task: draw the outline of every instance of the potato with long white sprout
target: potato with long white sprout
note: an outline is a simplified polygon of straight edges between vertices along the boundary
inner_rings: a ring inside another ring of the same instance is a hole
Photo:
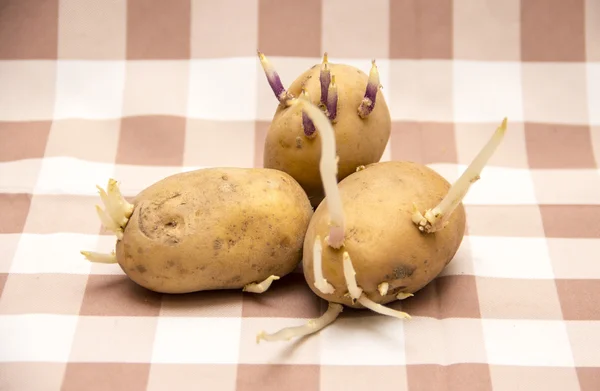
[[[319,108],[328,119],[339,141],[335,148],[339,161],[339,168],[336,179],[338,181],[353,173],[357,166],[378,162],[381,158],[389,139],[391,131],[391,116],[381,89],[376,61],[372,61],[369,76],[361,70],[350,65],[330,62],[326,52],[320,65],[316,64],[297,77],[286,89],[274,67],[264,54],[259,52],[259,58],[267,80],[279,104],[270,123],[264,143],[264,167],[277,169],[288,173],[298,181],[308,195],[312,205],[316,207],[322,200],[325,194],[318,166],[320,155],[322,134],[316,129],[310,117],[299,106],[286,104],[292,99],[301,97],[307,99]]]
[[[150,290],[163,293],[182,293],[228,289],[241,289],[245,292],[259,294],[268,290],[273,282],[294,271],[300,263],[304,237],[313,209],[305,192],[291,176],[278,170],[259,168],[209,168],[171,175],[151,185],[138,194],[130,204],[122,196],[116,181],[110,179],[106,190],[98,187],[101,200],[105,207],[97,206],[96,210],[103,226],[116,235],[116,249],[108,253],[80,251],[88,260],[96,263],[117,264],[132,281]]]
[[[355,168],[355,172],[336,184],[334,177],[335,159],[332,152],[335,135],[327,117],[305,100],[291,100],[286,104],[299,106],[311,118],[323,140],[323,152],[320,166],[326,196],[313,215],[306,234],[303,253],[303,272],[310,289],[329,303],[370,310],[383,315],[410,320],[410,314],[384,306],[394,301],[407,299],[435,279],[455,256],[463,240],[466,223],[466,216],[462,200],[503,139],[507,124],[506,118],[462,175],[452,186],[444,177],[425,165],[403,161],[380,162]],[[260,333],[259,338],[271,341],[306,335],[307,327],[295,334],[296,326],[272,334]],[[336,314],[329,311],[318,324],[332,324]],[[368,111],[368,101],[363,108]]]

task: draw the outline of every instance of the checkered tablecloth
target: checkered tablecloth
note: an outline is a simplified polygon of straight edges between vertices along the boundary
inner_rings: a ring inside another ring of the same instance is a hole
[[[238,0],[0,0],[0,391],[135,391],[142,390],[289,391],[420,390],[543,391],[600,390],[600,45],[600,0]],[[430,165],[451,181],[457,178],[506,115],[509,121],[507,137],[465,199],[469,230],[456,257],[439,278],[399,306],[414,317],[406,322],[366,311],[345,310],[336,322],[317,335],[288,342],[255,344],[255,333],[301,324],[325,311],[325,303],[313,295],[298,272],[275,282],[269,291],[260,295],[231,291],[165,297],[142,289],[126,278],[117,265],[90,264],[78,253],[82,249],[109,252],[116,239],[102,230],[93,206],[100,202],[95,186],[115,177],[128,198],[169,174],[209,166],[261,167],[263,140],[276,103],[256,55],[257,48],[267,55],[286,85],[328,51],[330,61],[355,65],[367,73],[375,57],[393,122],[391,139],[382,160],[413,160]]]

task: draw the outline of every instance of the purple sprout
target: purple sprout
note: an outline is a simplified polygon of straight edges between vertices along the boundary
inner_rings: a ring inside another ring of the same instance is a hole
[[[331,76],[329,67],[328,62],[328,57],[327,53],[324,53],[323,60],[320,70],[320,85],[321,89],[320,102],[321,106],[326,106],[328,101],[328,89],[330,85],[331,80]]]
[[[275,70],[266,57],[262,52],[258,51],[258,55],[263,69],[267,78],[269,84],[273,92],[280,103],[285,103],[290,97],[287,91],[284,87],[277,72]]]
[[[360,117],[364,119],[371,113],[375,106],[377,94],[380,86],[379,75],[376,65],[375,60],[372,60],[372,66],[369,75],[369,77],[364,97],[358,109],[358,113]]]

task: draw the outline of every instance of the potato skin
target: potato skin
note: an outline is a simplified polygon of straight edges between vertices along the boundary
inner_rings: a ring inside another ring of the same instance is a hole
[[[368,80],[368,75],[359,69],[345,64],[329,63],[331,74],[335,75],[338,92],[337,116],[332,125],[336,134],[336,147],[339,158],[338,169],[338,181],[353,173],[357,166],[378,162],[383,154],[391,133],[391,117],[384,95],[378,90],[375,108],[367,118],[361,119],[357,111],[363,98]],[[310,139],[304,136],[302,125],[302,114],[299,108],[279,105],[269,126],[264,145],[264,167],[282,170],[296,179],[306,192],[314,208],[322,201],[324,194],[319,167],[321,152],[321,143],[318,129],[314,138]],[[320,104],[320,65],[316,65],[303,73],[290,84],[288,91],[295,96],[300,96],[304,84],[312,103],[316,105]]]
[[[294,270],[301,261],[304,236],[313,211],[306,195],[296,181],[289,175],[276,170],[257,168],[209,168],[169,176],[143,190],[134,200],[134,211],[124,231],[123,241],[117,241],[116,256],[122,270],[136,283],[153,291],[165,293],[183,293],[222,289],[240,289],[248,283],[259,282],[272,275],[284,276]]]
[[[312,250],[315,236],[320,235],[322,242],[328,233],[328,210],[326,202],[319,205],[309,225],[305,239],[303,265],[305,279],[314,293],[324,299],[356,308],[363,308],[359,303],[352,304],[351,299],[343,296],[348,292],[343,273],[342,251],[348,251],[355,269],[357,282],[371,300],[383,304],[396,300],[395,295],[400,292],[413,293],[422,288],[435,278],[454,257],[463,239],[466,223],[466,216],[462,202],[454,211],[446,228],[434,234],[422,234],[411,220],[413,201],[423,211],[436,206],[449,190],[450,184],[440,175],[426,166],[411,162],[383,162],[370,165],[363,170],[349,176],[338,184],[346,218],[346,231],[344,247],[336,250],[323,243],[323,275],[336,290],[332,295],[324,294],[314,287]],[[381,296],[376,289],[381,282],[388,282],[389,290],[387,296]]]

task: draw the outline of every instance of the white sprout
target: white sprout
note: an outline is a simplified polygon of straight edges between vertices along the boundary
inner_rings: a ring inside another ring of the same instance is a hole
[[[322,249],[321,240],[319,234],[315,238],[313,249],[313,262],[314,284],[316,288],[320,291],[325,294],[330,294],[334,293],[335,289],[324,277],[322,271]]]
[[[381,296],[386,296],[389,289],[389,283],[387,282],[383,282],[378,285],[378,292],[379,292]]]
[[[467,193],[471,185],[479,179],[481,172],[503,139],[507,126],[507,120],[505,117],[501,125],[498,127],[488,142],[480,151],[464,172],[452,186],[447,194],[437,206],[432,209],[428,210],[423,214],[419,211],[418,207],[413,202],[413,210],[412,219],[413,223],[417,225],[422,232],[432,233],[441,230],[447,225],[452,214],[456,208],[462,201]]]
[[[263,293],[269,289],[271,285],[274,280],[279,280],[280,278],[279,276],[271,275],[261,282],[259,283],[251,283],[244,286],[242,290],[246,292],[255,293]]]
[[[257,336],[255,341],[259,344],[260,340],[273,341],[286,341],[296,337],[306,336],[317,332],[334,322],[343,310],[343,306],[340,304],[330,302],[326,311],[321,317],[310,320],[305,325],[284,328],[272,334],[268,334],[262,330]]]
[[[288,105],[299,105],[310,118],[315,126],[319,131],[322,149],[320,163],[320,172],[330,216],[329,233],[326,239],[328,245],[334,248],[339,249],[343,244],[345,232],[345,218],[338,186],[337,183],[337,162],[335,132],[327,116],[316,106],[307,100],[295,98],[288,101]]]
[[[102,209],[99,205],[94,206],[103,227],[108,230],[114,233],[118,240],[122,240],[124,229],[128,222],[130,217],[133,213],[134,205],[126,201],[119,188],[117,181],[111,178],[108,182],[106,190],[96,186],[100,195],[101,200],[107,210]],[[88,261],[98,263],[117,263],[114,251],[109,254],[100,253],[88,251],[79,251]]]

